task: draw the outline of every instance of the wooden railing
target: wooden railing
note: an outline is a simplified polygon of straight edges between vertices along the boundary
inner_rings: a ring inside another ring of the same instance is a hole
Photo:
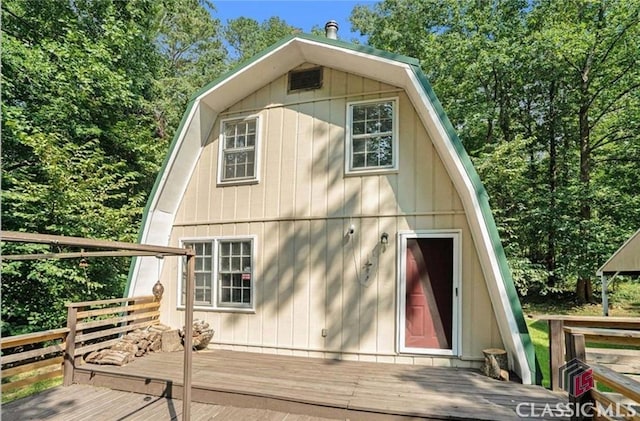
[[[69,328],[58,329],[1,338],[0,342],[3,354],[0,360],[2,367],[2,393],[25,387],[40,381],[60,376],[63,372],[62,368],[64,358],[65,342]]]
[[[615,419],[597,412],[601,408],[610,413],[615,412],[617,416],[635,420],[640,419],[636,410],[631,408],[630,401],[635,408],[640,402],[640,383],[625,375],[600,364],[589,363],[588,366],[591,370],[595,386],[581,398],[574,399],[575,402],[583,402],[590,401],[594,403],[595,411],[594,419]],[[631,345],[640,347],[640,330],[627,330],[596,328],[574,327],[565,326],[563,330],[566,344],[566,360],[569,361],[576,358],[582,361],[586,361],[586,345],[587,337],[591,342],[623,345]],[[598,384],[604,385],[615,393],[603,393],[596,388]]]
[[[73,371],[77,364],[81,363],[83,355],[109,347],[119,341],[120,336],[137,329],[141,329],[159,323],[159,311],[160,303],[152,296],[136,297],[96,301],[73,303],[68,304],[67,327],[69,331],[69,336],[66,342],[66,356],[64,367],[64,385],[70,385],[73,381]]]
[[[565,355],[565,349],[566,351],[564,327],[580,328],[602,328],[616,330],[640,331],[640,318],[622,317],[586,316],[571,316],[550,315],[540,317],[541,320],[548,320],[549,336],[550,386],[552,390],[557,391],[561,390],[559,371],[564,364],[572,358],[567,359]],[[608,340],[601,337],[597,342],[604,342]],[[590,341],[593,337],[588,335]]]
[[[136,297],[73,303],[67,304],[68,310],[67,327],[58,329],[2,338],[0,341],[3,354],[0,361],[2,365],[2,392],[18,389],[40,381],[64,375],[64,385],[72,385],[75,366],[82,363],[82,357],[91,352],[107,348],[118,342],[121,336],[136,329],[142,329],[159,323],[160,303],[152,296]]]

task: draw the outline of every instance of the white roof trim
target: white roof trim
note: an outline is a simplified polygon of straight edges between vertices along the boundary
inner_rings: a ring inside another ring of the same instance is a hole
[[[417,93],[431,120],[426,122],[423,113],[418,113],[428,131],[431,125],[433,125],[439,137],[447,141],[434,143],[448,171],[452,165],[455,169],[457,174],[449,174],[457,188],[462,200],[473,208],[474,212],[466,212],[467,219],[471,228],[473,237],[477,243],[482,243],[487,253],[484,257],[478,249],[481,266],[487,278],[487,285],[493,305],[494,311],[499,311],[497,319],[501,335],[504,341],[509,343],[504,344],[509,350],[511,359],[510,364],[516,364],[513,368],[520,376],[524,384],[531,384],[533,380],[527,362],[526,354],[519,333],[517,323],[514,317],[499,266],[498,259],[494,251],[491,239],[483,218],[480,204],[476,195],[474,186],[449,137],[438,116],[431,102],[424,92],[420,83],[416,78],[412,70],[408,69],[408,75],[414,86],[414,92]],[[517,354],[518,358],[513,358],[513,354]],[[429,134],[435,139],[434,133]]]

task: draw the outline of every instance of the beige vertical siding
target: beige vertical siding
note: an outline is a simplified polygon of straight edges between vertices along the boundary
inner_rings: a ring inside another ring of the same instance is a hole
[[[255,313],[242,313],[197,310],[195,317],[208,321],[215,330],[215,342],[233,348],[329,357],[334,356],[367,360],[412,362],[427,364],[464,366],[481,357],[482,348],[502,345],[484,279],[461,201],[409,99],[400,89],[354,75],[324,68],[324,87],[316,90],[287,95],[285,74],[223,112],[219,119],[256,115],[260,116],[260,183],[250,185],[217,187],[219,122],[215,123],[180,206],[170,242],[176,246],[183,238],[252,235],[256,237],[255,283]],[[456,229],[461,231],[462,253],[462,360],[397,355],[397,310],[397,233],[402,230],[425,230],[429,229]],[[344,132],[347,103],[351,101],[398,97],[399,121],[399,172],[381,175],[344,176]],[[183,312],[177,309],[177,294],[167,294],[163,304],[165,322],[177,326],[182,324]],[[168,290],[177,292],[178,262],[168,258],[161,276]],[[378,243],[382,232],[389,233],[389,244],[383,248]],[[355,225],[356,233],[350,240],[344,234],[351,223]],[[372,263],[368,280],[363,265],[368,261]]]

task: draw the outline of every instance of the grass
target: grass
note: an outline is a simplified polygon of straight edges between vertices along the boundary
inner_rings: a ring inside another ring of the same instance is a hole
[[[528,319],[527,323],[530,335],[540,367],[543,377],[542,386],[546,388],[550,388],[550,375],[548,339],[548,323],[544,320]],[[640,350],[640,347],[621,345],[597,343],[587,342],[587,347],[596,348],[623,349],[631,349]],[[610,392],[613,390],[599,383],[596,388],[603,392]]]
[[[586,304],[578,304],[568,299],[559,299],[551,297],[536,297],[529,301],[526,296],[522,301],[523,310],[526,314],[534,317],[538,315],[547,314],[573,315],[590,316],[603,316],[602,305],[598,303]],[[609,316],[634,317],[640,317],[640,282],[626,279],[614,282],[609,291]],[[596,298],[600,297],[599,292],[596,292]]]
[[[2,394],[2,405],[31,395],[61,385],[64,377],[60,376],[50,379],[43,380],[30,385],[7,392]]]
[[[548,323],[544,320],[538,320],[537,316],[552,314],[590,316],[602,316],[602,307],[598,304],[577,305],[572,303],[559,302],[531,303],[523,303],[523,309],[527,317],[526,321],[543,377],[542,386],[550,388],[549,361]],[[609,316],[640,317],[640,282],[627,281],[618,283],[613,287],[609,296],[610,304]],[[588,342],[587,347],[626,349],[639,349],[639,347],[594,343]],[[597,389],[601,389],[600,384]]]
[[[543,378],[542,385],[547,388],[550,387],[549,365],[548,332],[548,324],[545,320],[527,319],[527,323],[531,340],[534,346],[535,352],[542,372]]]

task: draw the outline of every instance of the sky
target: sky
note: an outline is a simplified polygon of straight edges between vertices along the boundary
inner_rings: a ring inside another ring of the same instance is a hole
[[[273,16],[277,16],[292,26],[300,28],[306,33],[310,33],[314,25],[324,28],[325,23],[330,20],[335,20],[339,26],[338,37],[348,41],[352,39],[362,39],[357,32],[351,32],[351,25],[349,21],[349,17],[354,6],[359,4],[372,5],[376,1],[364,0],[357,1],[347,0],[329,0],[325,1],[315,0],[305,0],[301,1],[291,0],[281,0],[277,1],[267,0],[221,0],[213,1],[216,11],[213,15],[224,23],[228,20],[243,16],[261,22]]]

